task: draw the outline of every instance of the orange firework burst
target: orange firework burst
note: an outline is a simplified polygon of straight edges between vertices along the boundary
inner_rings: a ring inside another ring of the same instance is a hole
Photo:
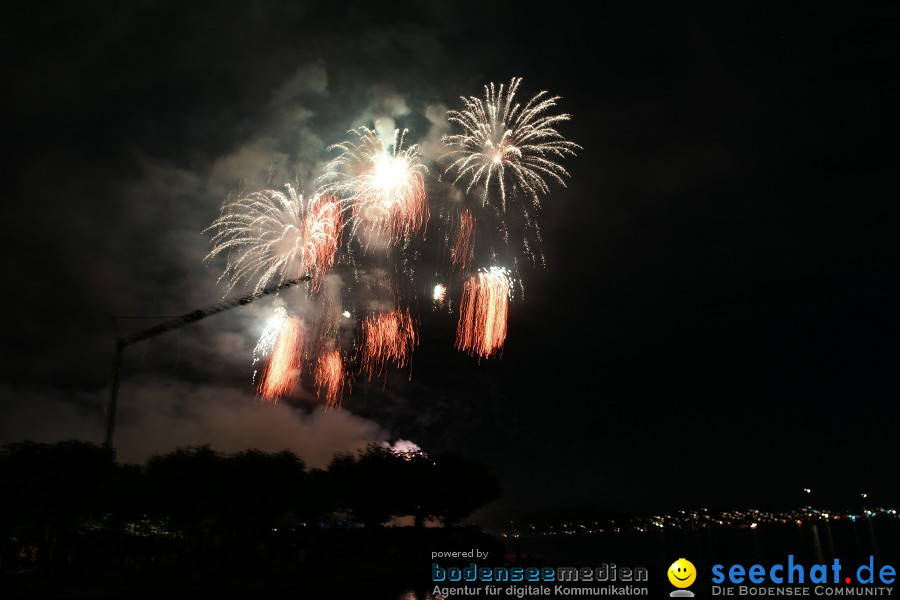
[[[408,158],[402,155],[389,156],[385,154],[374,159],[363,179],[363,183],[353,205],[354,217],[362,219],[366,224],[367,229],[376,228],[394,243],[398,243],[410,234],[418,233],[424,229],[429,214],[423,177],[421,173],[414,170]]]
[[[505,341],[507,329],[507,317],[510,287],[510,281],[506,271],[495,268],[485,272],[481,272],[471,277],[464,285],[456,338],[456,348],[477,356],[488,357],[502,347]]]
[[[263,375],[259,385],[258,390],[264,400],[274,400],[294,392],[297,386],[302,359],[303,339],[303,327],[301,321],[295,317],[288,317],[283,321]]]
[[[311,285],[316,292],[321,288],[322,276],[333,267],[337,251],[340,245],[341,233],[343,225],[343,217],[340,201],[336,198],[328,196],[319,196],[311,202],[303,221],[303,238],[304,242],[303,265],[307,272],[315,274]]]
[[[473,218],[471,213],[468,209],[464,209],[460,214],[460,218],[451,250],[451,262],[452,266],[460,271],[468,270],[472,260],[474,239]]]
[[[369,379],[382,374],[388,361],[393,361],[398,368],[403,368],[411,358],[413,349],[418,342],[417,334],[409,310],[395,309],[391,311],[368,316],[362,322],[361,368],[369,374]]]
[[[347,383],[347,377],[340,351],[334,350],[318,357],[315,373],[315,386],[317,390],[317,395],[320,399],[324,396],[328,407],[340,406],[344,387]]]
[[[376,231],[386,236],[393,245],[425,230],[429,216],[429,211],[423,173],[426,169],[422,163],[416,145],[403,149],[404,131],[395,130],[392,144],[385,141],[377,131],[363,127],[349,131],[360,140],[350,141],[329,147],[342,152],[328,164],[320,182],[331,181],[320,188],[320,193],[340,196],[353,205],[353,234],[361,225],[366,232]]]

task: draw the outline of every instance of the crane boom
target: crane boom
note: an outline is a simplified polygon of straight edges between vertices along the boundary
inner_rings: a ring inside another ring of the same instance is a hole
[[[182,327],[239,306],[247,305],[262,297],[309,280],[309,274],[300,277],[284,281],[278,284],[259,289],[240,297],[232,299],[201,309],[196,310],[162,323],[127,336],[117,336],[112,378],[112,387],[108,409],[105,448],[112,450],[112,446],[116,414],[121,364],[125,348],[130,345]]]

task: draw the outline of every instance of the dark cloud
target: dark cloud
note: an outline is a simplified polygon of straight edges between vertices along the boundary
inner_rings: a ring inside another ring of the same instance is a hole
[[[209,384],[189,384],[180,379],[141,378],[124,386],[117,428],[117,457],[122,462],[142,463],[155,454],[167,453],[176,448],[207,444],[220,452],[236,452],[250,447],[269,452],[292,451],[303,457],[309,467],[325,468],[336,453],[356,450],[388,437],[388,433],[372,422],[341,410],[326,411],[319,407],[307,413],[293,408],[285,402],[275,405],[261,403],[250,393],[232,386]],[[65,393],[52,389],[37,390],[8,387],[2,390],[4,396],[16,400],[3,402],[4,420],[0,435],[4,441],[32,440],[46,443],[71,438],[94,440],[102,435],[104,424],[97,418],[102,406],[94,394],[82,392]]]

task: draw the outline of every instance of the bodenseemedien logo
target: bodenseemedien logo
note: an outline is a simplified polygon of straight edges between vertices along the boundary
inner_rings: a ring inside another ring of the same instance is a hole
[[[694,583],[697,573],[696,569],[692,563],[684,558],[679,558],[668,568],[667,575],[670,583],[678,589],[674,590],[670,593],[670,597],[692,597],[695,595],[688,588]]]
[[[432,563],[431,580],[436,583],[432,593],[433,597],[451,598],[455,596],[497,596],[523,598],[537,597],[541,598],[579,596],[648,596],[648,569],[644,567],[630,567],[618,566],[614,563],[604,563],[597,567],[551,567],[491,566],[473,562],[468,567],[448,566],[442,567],[436,563]]]

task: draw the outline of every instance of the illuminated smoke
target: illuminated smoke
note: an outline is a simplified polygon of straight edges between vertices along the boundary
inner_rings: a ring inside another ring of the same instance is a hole
[[[280,329],[261,379],[258,390],[263,399],[275,401],[279,398],[294,392],[297,386],[302,363],[303,345],[303,324],[297,317],[287,317],[281,321]]]
[[[402,457],[407,460],[411,460],[416,457],[427,457],[424,451],[415,443],[411,441],[402,439],[398,439],[393,445],[388,442],[381,442],[380,446],[388,450],[394,455]]]
[[[317,391],[317,395],[320,399],[324,398],[328,407],[340,406],[344,389],[348,382],[348,380],[340,351],[335,350],[319,356],[316,366],[314,384]]]
[[[368,316],[363,319],[361,327],[362,335],[362,344],[360,350],[360,359],[361,369],[368,373],[369,380],[382,374],[388,362],[393,362],[396,367],[403,368],[410,362],[414,346],[418,344],[417,334],[409,310],[394,309],[390,311]]]
[[[507,315],[510,290],[510,280],[507,272],[499,268],[493,268],[488,271],[478,273],[465,282],[460,307],[460,311],[456,339],[456,348],[484,359],[503,347],[507,331]]]
[[[387,144],[377,131],[362,127],[349,131],[358,139],[331,146],[328,150],[339,150],[340,154],[328,163],[324,173],[319,179],[321,194],[336,195],[351,204],[353,221],[352,232],[357,236],[361,227],[364,234],[379,232],[391,243],[396,244],[407,241],[411,236],[424,231],[429,217],[429,211],[423,175],[427,168],[421,163],[417,145],[403,149],[403,139],[406,131],[395,130],[393,143]]]

